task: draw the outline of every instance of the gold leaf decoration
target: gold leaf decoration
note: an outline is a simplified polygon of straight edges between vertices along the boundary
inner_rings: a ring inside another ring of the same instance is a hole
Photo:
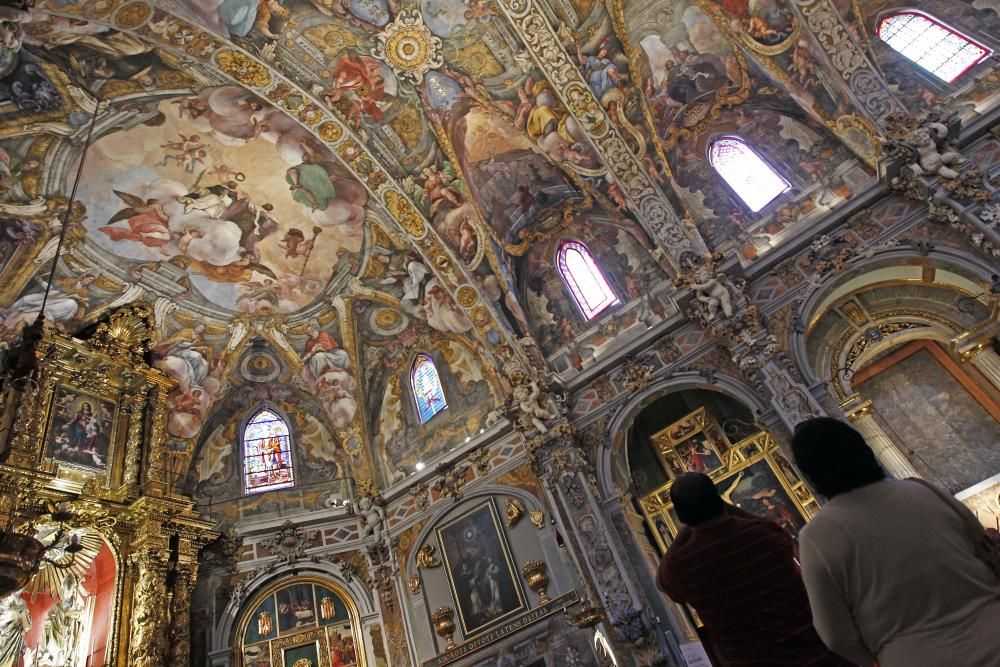
[[[231,50],[222,50],[216,56],[216,62],[222,71],[245,85],[259,88],[268,85],[271,80],[270,74],[265,67],[239,52]]]

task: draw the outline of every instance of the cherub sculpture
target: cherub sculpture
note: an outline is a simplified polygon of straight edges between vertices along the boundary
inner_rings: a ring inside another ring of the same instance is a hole
[[[364,539],[371,535],[376,543],[382,542],[382,534],[386,521],[386,515],[384,510],[381,505],[376,502],[369,496],[362,496],[358,499],[355,513],[358,515],[361,526],[361,539]]]
[[[948,134],[948,127],[942,123],[933,121],[912,129],[905,137],[905,141],[917,152],[917,160],[908,165],[915,176],[932,175],[937,175],[947,179],[957,179],[960,173],[952,167],[962,163],[966,160],[958,151],[939,144]]]
[[[708,266],[702,265],[695,270],[691,286],[695,293],[695,296],[700,303],[704,304],[707,312],[706,318],[710,321],[715,319],[720,308],[726,318],[732,317],[733,313],[732,297],[727,287],[717,278],[713,276]]]
[[[548,397],[543,395],[539,384],[534,380],[525,380],[513,387],[512,394],[513,402],[524,418],[530,422],[542,435],[549,431],[546,422],[556,419],[560,416],[547,406],[552,404]]]

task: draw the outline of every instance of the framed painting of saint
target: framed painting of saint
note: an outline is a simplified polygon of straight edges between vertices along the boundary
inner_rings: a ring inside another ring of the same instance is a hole
[[[695,412],[680,422],[683,428],[675,429],[680,437],[675,441],[654,442],[669,474],[674,468],[665,464],[677,461],[687,470],[702,472],[710,476],[726,501],[756,515],[769,518],[795,537],[817,508],[816,500],[768,433],[761,431],[732,445],[721,451],[709,429],[699,430]],[[665,551],[681,527],[670,497],[670,488],[677,474],[670,474],[671,481],[640,498],[640,505],[651,532],[661,551]]]
[[[103,472],[107,472],[115,436],[117,417],[116,404],[112,401],[89,394],[64,384],[58,387],[54,395],[49,426],[44,447],[44,456],[68,465]]]
[[[663,429],[652,436],[653,446],[669,478],[673,479],[685,472],[698,472],[710,474],[723,468],[723,457],[731,445],[722,430],[704,408],[700,408]]]
[[[469,638],[526,609],[526,602],[501,525],[495,504],[492,498],[438,528],[437,532],[452,592],[457,608],[463,636]]]

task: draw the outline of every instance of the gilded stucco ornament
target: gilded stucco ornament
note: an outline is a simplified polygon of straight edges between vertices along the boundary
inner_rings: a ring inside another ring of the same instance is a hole
[[[386,26],[380,34],[374,36],[375,45],[372,49],[372,55],[386,63],[399,78],[414,84],[421,83],[426,72],[444,65],[441,40],[433,34],[424,22],[420,10],[402,10],[394,21]]]
[[[416,559],[418,567],[434,569],[433,568],[441,567],[442,561],[435,556],[435,546],[431,544],[426,544],[417,552]]]

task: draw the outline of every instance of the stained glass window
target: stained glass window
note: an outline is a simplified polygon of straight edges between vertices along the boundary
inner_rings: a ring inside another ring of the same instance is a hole
[[[426,354],[418,354],[415,359],[411,371],[411,387],[421,424],[425,423],[448,406],[447,404],[440,379],[435,365],[432,359]]]
[[[290,438],[288,426],[283,419],[271,410],[263,409],[256,414],[245,427],[243,440],[245,487],[246,493],[255,493],[294,486],[294,479],[290,447]]]
[[[949,83],[990,55],[990,50],[943,23],[922,13],[911,11],[892,13],[881,19],[878,25],[877,32],[879,38],[900,54],[941,79]]]
[[[619,300],[587,247],[578,241],[566,241],[561,244],[557,257],[557,268],[579,308],[588,320],[592,319],[607,308],[618,304]]]
[[[757,212],[789,188],[789,183],[780,175],[743,140],[734,136],[725,136],[714,139],[709,148],[709,161],[715,169],[752,211]]]

